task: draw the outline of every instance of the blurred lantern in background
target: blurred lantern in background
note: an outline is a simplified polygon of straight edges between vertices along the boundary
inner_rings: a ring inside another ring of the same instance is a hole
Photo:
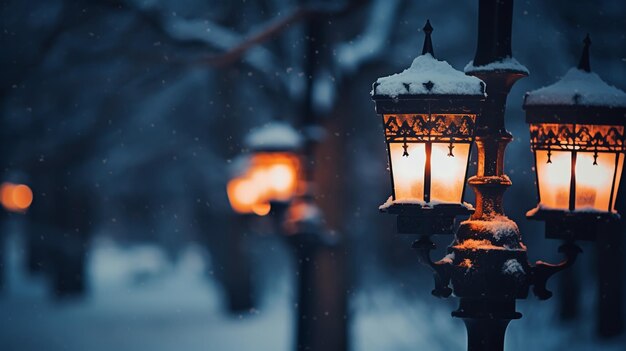
[[[29,208],[33,200],[33,194],[31,189],[27,185],[10,183],[11,182],[5,182],[0,185],[0,201],[5,209],[12,212],[23,213]]]
[[[392,190],[391,198],[379,208],[386,213],[398,214],[398,232],[427,234],[441,232],[450,233],[455,215],[471,214],[471,207],[462,203],[470,152],[476,120],[480,110],[480,104],[485,98],[485,85],[480,79],[466,75],[450,66],[447,62],[435,59],[430,36],[433,29],[428,21],[424,29],[426,35],[423,51],[404,72],[379,79],[373,84],[372,96],[378,114],[382,115],[384,132],[388,153]],[[428,219],[438,219],[439,224],[424,226]]]
[[[302,140],[299,134],[288,124],[280,122],[274,122],[252,131],[246,139],[246,146],[252,153],[237,161],[234,166],[237,175],[227,185],[228,196],[232,209],[239,213],[253,213],[263,216],[270,212],[272,205],[286,204],[291,200],[298,190],[299,185],[301,164],[298,152],[302,144]]]
[[[609,219],[616,217],[615,203],[623,168],[625,147],[624,142],[624,129],[626,125],[626,93],[606,83],[590,69],[589,56],[590,39],[587,35],[579,67],[570,69],[561,80],[549,86],[527,93],[525,99],[526,120],[530,125],[531,149],[534,153],[539,202],[538,206],[526,215],[532,219],[547,220],[546,235],[552,236],[562,232],[574,233],[574,238],[587,235],[582,232],[594,232],[582,227],[569,225],[569,231],[561,225],[557,228],[551,228],[557,223],[565,222],[580,224],[577,220],[586,218]]]

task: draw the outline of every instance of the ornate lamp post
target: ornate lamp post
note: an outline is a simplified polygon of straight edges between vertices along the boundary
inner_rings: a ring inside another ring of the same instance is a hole
[[[466,107],[458,95],[441,105],[456,113],[467,114],[467,121],[475,122],[475,133],[467,135],[465,141],[470,143],[473,135],[478,153],[477,174],[468,180],[476,195],[476,208],[469,219],[461,223],[446,257],[436,263],[429,258],[434,245],[423,238],[414,244],[424,262],[433,269],[435,278],[434,295],[445,298],[453,294],[460,299],[460,307],[451,314],[464,320],[468,333],[468,350],[503,350],[505,331],[510,320],[522,318],[516,310],[516,299],[526,299],[530,286],[540,299],[547,299],[552,295],[546,288],[546,281],[550,276],[572,264],[581,250],[570,240],[559,249],[568,259],[557,265],[538,262],[532,267],[527,261],[527,254],[517,224],[506,217],[503,208],[503,193],[513,183],[503,171],[505,147],[513,138],[505,127],[504,111],[508,94],[514,82],[528,74],[528,70],[512,57],[511,42],[513,0],[479,0],[478,49],[474,60],[464,68],[467,75],[481,79],[464,81],[459,75],[448,74],[440,85],[448,89],[457,89],[481,101],[484,90],[472,90],[472,85],[486,87],[487,96],[480,111],[471,109],[463,111],[455,110]],[[427,122],[433,122],[432,115],[444,114],[423,101],[424,97],[439,100],[432,94],[437,86],[430,72],[442,64],[431,58],[430,27],[427,23],[423,55],[415,59],[411,68],[400,74],[380,79],[374,84],[373,96],[377,112],[383,115],[394,195],[381,209],[425,223],[430,227],[423,213],[437,213],[439,199],[426,196],[428,185],[435,182],[432,165],[442,162],[442,156],[433,154],[434,147],[427,144],[441,141],[431,138],[432,130]],[[611,213],[623,160],[623,110],[605,109],[585,119],[569,121],[559,119],[568,116],[581,119],[593,109],[580,112],[576,108],[560,111],[555,116],[544,114],[548,110],[531,107],[532,92],[526,100],[527,112],[535,111],[528,121],[542,126],[546,123],[574,125],[573,133],[579,123],[602,124],[610,127],[588,126],[593,134],[611,135],[611,145],[590,142],[590,165],[576,163],[577,156],[569,156],[566,170],[571,170],[570,188],[562,189],[565,195],[557,195],[549,204],[560,203],[563,196],[565,207],[554,208],[561,214],[576,209],[577,205]],[[538,159],[556,161],[557,146],[569,155],[582,154],[581,145],[570,141],[560,145],[557,134],[549,148],[534,144]],[[596,195],[592,196],[588,185],[574,180],[586,176],[594,161],[609,169],[595,172],[610,178],[595,187]],[[399,219],[399,231],[404,233],[431,234],[423,225],[404,225]],[[461,201],[452,189],[454,182],[446,180],[448,200]],[[538,170],[541,198],[543,202],[542,175],[546,170]],[[429,155],[420,163],[417,156],[410,162],[412,153]],[[430,164],[430,172],[420,164]],[[556,192],[552,186],[545,191]],[[443,123],[444,129],[453,123]],[[543,214],[548,207],[536,212]],[[595,116],[603,116],[593,123]]]
[[[286,123],[274,122],[254,130],[246,137],[245,144],[251,153],[237,159],[232,165],[233,178],[227,183],[227,193],[230,204],[237,217],[230,221],[231,233],[223,243],[225,253],[223,260],[227,262],[225,266],[227,270],[222,278],[228,293],[230,309],[236,311],[249,309],[253,303],[249,264],[244,251],[244,239],[243,234],[247,231],[250,219],[254,216],[265,216],[272,212],[271,218],[276,230],[280,230],[285,211],[289,203],[296,193],[300,182],[300,161],[299,152],[302,142],[298,133]]]

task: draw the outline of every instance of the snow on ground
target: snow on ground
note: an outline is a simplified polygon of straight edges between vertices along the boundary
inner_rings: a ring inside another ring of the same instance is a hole
[[[44,281],[25,276],[20,270],[23,251],[19,237],[13,235],[6,246],[9,252],[8,291],[0,300],[0,349],[25,351],[36,350],[98,351],[233,350],[290,350],[292,343],[291,328],[293,307],[292,294],[286,283],[272,284],[272,295],[265,298],[259,309],[240,315],[230,315],[221,308],[222,300],[220,289],[210,277],[211,268],[207,266],[204,251],[190,245],[175,264],[170,263],[158,247],[150,245],[122,247],[107,239],[99,239],[94,243],[89,266],[91,293],[85,300],[55,303],[45,294]],[[352,351],[465,350],[465,330],[462,321],[449,317],[456,304],[455,299],[441,300],[430,296],[431,281],[424,281],[419,288],[425,293],[408,299],[397,292],[403,288],[392,282],[374,284],[375,288],[363,289],[355,294],[350,306],[352,326],[350,334]],[[544,302],[531,298],[520,303],[519,309],[524,315],[523,319],[512,322],[507,333],[506,350],[579,351],[600,350],[613,351],[622,350],[626,337],[604,344],[593,339],[591,322],[562,326],[556,325],[555,300]],[[589,321],[593,316],[591,305],[595,299],[592,292],[583,292],[583,313]]]
[[[221,299],[219,288],[214,281],[206,279],[207,273],[202,252],[197,248],[189,247],[176,264],[169,263],[161,250],[154,246],[144,245],[129,249],[122,248],[107,240],[99,240],[94,247],[89,266],[91,293],[85,300],[55,302],[45,294],[44,281],[24,277],[18,266],[22,258],[19,243],[11,242],[10,272],[8,293],[0,301],[0,349],[25,351],[34,350],[119,351],[152,350],[287,350],[291,344],[290,328],[291,318],[290,304],[286,298],[269,301],[262,308],[237,316],[230,315],[220,307]]]

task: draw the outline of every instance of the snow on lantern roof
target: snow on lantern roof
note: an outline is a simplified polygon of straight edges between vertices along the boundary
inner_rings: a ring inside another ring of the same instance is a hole
[[[584,46],[582,54],[577,68],[571,68],[560,80],[553,84],[530,92],[527,92],[525,96],[524,107],[531,106],[574,106],[597,107],[620,108],[626,107],[626,93],[619,89],[606,83],[596,74],[591,71],[589,55],[589,49],[591,44],[591,40],[588,34],[583,42]]]
[[[371,93],[372,97],[387,97],[396,98],[400,96],[421,95],[448,95],[480,96],[481,98],[485,96],[485,83],[478,78],[466,75],[462,72],[455,69],[445,61],[437,60],[434,56],[431,38],[432,28],[428,20],[424,28],[425,40],[422,54],[414,59],[410,67],[402,72],[385,77],[378,78],[374,84]]]
[[[590,72],[576,68],[571,68],[560,80],[551,85],[526,93],[524,106],[567,105],[597,106],[610,107],[626,107],[626,93],[619,89],[604,82],[596,73]]]
[[[300,148],[303,143],[303,138],[295,129],[288,124],[283,122],[271,122],[261,127],[252,130],[245,139],[246,146],[253,150],[266,150],[270,151],[293,150]]]
[[[445,61],[440,61],[434,58],[430,53],[426,53],[415,58],[411,66],[402,72],[386,77],[378,78],[371,93],[374,96],[388,96],[393,98],[403,95],[469,95],[486,96],[484,91],[485,85],[483,81],[475,77],[465,75],[464,73],[455,69]]]

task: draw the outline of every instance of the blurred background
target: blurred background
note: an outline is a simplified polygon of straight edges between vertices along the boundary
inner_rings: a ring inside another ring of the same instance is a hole
[[[390,192],[384,137],[369,94],[375,78],[404,70],[421,51],[424,21],[431,20],[435,55],[461,70],[474,57],[478,1],[394,0],[352,1],[349,10],[332,15],[292,16],[308,5],[344,6],[342,1],[254,0],[229,1],[207,0],[3,0],[1,6],[0,144],[1,182],[27,185],[32,191],[32,204],[27,209],[6,207],[0,214],[0,350],[292,350],[295,341],[297,261],[268,219],[237,216],[229,206],[226,189],[234,160],[247,151],[243,139],[254,128],[279,119],[299,127],[307,86],[305,21],[314,18],[321,34],[311,85],[311,107],[326,132],[315,154],[316,203],[323,209],[326,228],[342,242],[327,257],[322,268],[329,276],[318,285],[335,302],[322,306],[315,318],[337,327],[329,338],[340,338],[349,350],[464,350],[466,333],[462,321],[450,318],[456,299],[438,300],[431,296],[432,274],[418,264],[408,236],[395,235],[395,218],[377,213]],[[626,4],[619,0],[551,1],[517,1],[514,8],[513,54],[532,74],[515,85],[508,100],[507,127],[516,137],[507,150],[506,171],[514,183],[505,196],[507,214],[519,224],[531,260],[558,261],[558,241],[543,239],[543,223],[526,221],[525,212],[537,203],[527,129],[521,107],[524,92],[552,83],[578,62],[584,36],[591,33],[591,68],[610,84],[626,90]],[[624,350],[626,338],[620,331],[604,338],[598,328],[598,251],[587,242],[582,259],[561,279],[550,282],[556,297],[543,303],[532,297],[518,304],[524,318],[510,324],[506,340],[507,350]],[[237,56],[223,53],[291,16],[292,20]],[[443,256],[452,237],[440,237],[436,256]],[[612,284],[622,284],[625,271],[620,269]],[[617,314],[624,317],[623,304],[617,306]],[[465,199],[474,202],[469,187]]]

